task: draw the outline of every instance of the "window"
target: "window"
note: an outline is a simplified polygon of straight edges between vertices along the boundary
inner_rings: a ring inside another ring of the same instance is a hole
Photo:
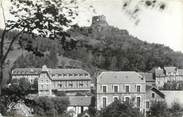
[[[81,87],[83,87],[83,82],[80,82],[79,85]]]
[[[69,74],[69,76],[72,76],[72,74]]]
[[[150,108],[150,102],[148,100],[146,103],[146,108]]]
[[[125,88],[125,89],[128,94],[129,90],[129,85],[126,85]]]
[[[115,101],[119,99],[119,97],[118,96],[114,96],[113,99]]]
[[[155,98],[155,94],[153,92],[152,94],[152,98]]]
[[[107,98],[105,97],[103,97],[103,108],[105,108],[107,104]]]
[[[68,74],[63,74],[63,76],[66,76]]]
[[[62,84],[58,84],[58,85],[61,89],[62,85]]]
[[[140,85],[137,85],[137,92],[140,92],[140,88],[141,89]]]
[[[102,86],[102,90],[104,94],[105,93],[107,92],[107,86]]]
[[[71,82],[69,82],[69,87],[73,87],[73,83]]]
[[[117,93],[119,88],[119,86],[114,86],[114,92]]]
[[[130,101],[130,97],[125,97],[125,102],[129,103]]]
[[[140,107],[140,97],[137,97],[137,107]]]

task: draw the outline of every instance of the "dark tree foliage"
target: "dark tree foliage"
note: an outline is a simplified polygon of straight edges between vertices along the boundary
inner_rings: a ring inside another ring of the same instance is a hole
[[[33,107],[35,114],[43,116],[52,116],[59,115],[63,114],[66,110],[69,104],[68,98],[54,97],[53,98],[49,97],[40,97],[36,99],[35,100],[35,105],[34,103]]]
[[[170,113],[169,114],[168,108],[166,102],[162,101],[154,101],[151,106],[150,109],[150,115],[148,116],[153,117],[169,117]]]
[[[31,86],[31,90],[33,90],[38,93],[38,78],[34,79],[34,82]]]
[[[127,103],[122,103],[118,100],[115,100],[114,102],[102,110],[101,111],[99,115],[99,117],[143,117],[142,113],[139,111],[139,109],[133,107],[131,104]]]
[[[35,54],[28,54],[24,56],[25,55],[20,56],[14,63],[13,69],[14,68],[24,68],[31,67],[40,68],[44,65],[46,65],[51,68],[55,68],[57,64],[58,60],[56,50],[52,49],[51,49],[48,54],[47,54],[43,57],[36,56]]]
[[[23,78],[19,79],[18,81],[18,79],[14,79],[11,81],[11,85],[8,87],[7,87],[4,89],[2,94],[4,95],[8,94],[9,95],[15,95],[19,97],[20,98],[21,98],[29,94],[30,92],[31,94],[31,85],[29,81],[27,80],[29,79]]]
[[[180,117],[182,116],[183,108],[180,104],[176,102],[174,104],[173,102],[170,108],[168,108],[166,102],[162,101],[153,101],[151,106],[150,109],[150,113],[146,115],[148,116],[146,117]]]
[[[160,87],[161,90],[183,90],[183,82],[181,81],[170,81],[166,83],[162,86],[164,87]]]
[[[96,116],[97,109],[96,108],[96,96],[92,96],[91,98],[91,102],[88,108],[88,111],[91,116],[94,117]]]

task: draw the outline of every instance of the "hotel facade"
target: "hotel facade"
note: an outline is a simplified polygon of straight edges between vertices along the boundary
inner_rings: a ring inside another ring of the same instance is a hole
[[[78,92],[89,92],[90,90],[91,83],[91,79],[90,75],[87,71],[80,69],[50,69],[45,66],[44,65],[40,74],[40,76],[38,80],[38,92],[39,96],[50,96],[54,95],[53,91],[55,90],[59,91],[63,91],[70,95],[74,95]]]
[[[124,71],[126,72],[121,71],[117,72],[113,71],[109,72],[102,72],[97,78],[97,109],[100,110],[103,108],[104,108],[110,104],[116,99],[121,100],[121,102],[131,102],[145,114],[146,110],[145,102],[146,98],[146,83],[145,78],[136,72],[132,71]]]

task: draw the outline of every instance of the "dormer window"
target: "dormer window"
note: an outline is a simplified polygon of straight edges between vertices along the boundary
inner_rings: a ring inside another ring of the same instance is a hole
[[[63,84],[58,84],[58,88],[59,86],[61,89],[62,85]]]
[[[87,72],[86,74],[85,72],[85,76],[88,76]]]
[[[63,74],[63,76],[67,76],[67,74]]]

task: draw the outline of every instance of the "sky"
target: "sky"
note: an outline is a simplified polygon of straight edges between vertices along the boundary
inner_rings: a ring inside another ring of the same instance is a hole
[[[166,46],[168,46],[174,50],[183,52],[183,0],[161,0],[162,2],[166,2],[167,8],[162,12],[156,9],[146,9],[141,12],[140,13],[138,17],[140,21],[137,26],[136,24],[135,26],[134,20],[130,19],[127,13],[122,10],[122,1],[125,1],[123,0],[79,0],[79,16],[77,19],[78,24],[81,26],[89,26],[91,23],[91,19],[93,15],[105,15],[108,23],[113,26],[117,27],[121,29],[127,29],[131,35],[137,37],[142,40],[152,43],[156,43],[163,44]],[[8,15],[8,3],[4,0],[4,4],[3,4],[6,11],[6,17],[9,18]],[[0,9],[0,19],[2,19],[2,13]],[[2,20],[0,22],[0,27],[3,27]],[[96,13],[92,13],[93,9],[94,8]],[[135,1],[139,1],[137,0],[132,0]],[[89,7],[89,6],[93,6],[93,7]]]

